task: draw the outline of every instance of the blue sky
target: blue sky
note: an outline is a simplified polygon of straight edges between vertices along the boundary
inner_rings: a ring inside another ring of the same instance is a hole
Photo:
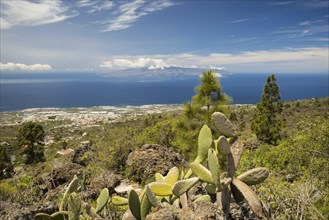
[[[162,0],[147,1],[139,0],[135,1],[83,0],[79,1],[69,0],[1,0],[1,72],[15,71],[28,72],[101,72],[112,73],[118,71],[122,74],[126,70],[138,69],[142,68],[150,70],[165,70],[170,67],[194,69],[216,69],[220,72],[224,70],[235,73],[328,73],[329,1],[314,0],[296,1],[204,1],[198,0],[184,1]]]

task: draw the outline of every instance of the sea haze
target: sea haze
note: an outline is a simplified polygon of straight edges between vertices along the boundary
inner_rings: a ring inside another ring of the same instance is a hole
[[[115,106],[158,104],[178,104],[188,102],[195,93],[194,89],[199,83],[199,76],[149,76],[113,77],[104,76],[96,74],[71,74],[63,73],[25,74],[1,73],[1,106],[0,111],[12,111],[30,108],[57,107],[61,108],[70,107]],[[310,98],[316,98],[328,96],[328,74],[277,74],[277,82],[280,87],[282,100],[292,100]],[[260,98],[267,75],[263,74],[228,74],[221,77],[220,80],[224,91],[233,98],[233,104],[254,104],[260,101]]]

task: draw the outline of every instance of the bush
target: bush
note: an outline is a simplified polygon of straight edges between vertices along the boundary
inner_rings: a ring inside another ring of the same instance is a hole
[[[277,180],[277,183],[273,185],[271,194],[280,196],[275,203],[281,206],[277,210],[283,210],[286,203],[286,209],[296,213],[298,215],[302,215],[307,219],[313,219],[312,211],[317,216],[329,216],[329,181],[328,177],[329,163],[329,125],[324,117],[318,117],[316,118],[308,118],[298,124],[297,128],[291,137],[289,137],[275,147],[268,145],[263,145],[254,151],[246,151],[243,156],[241,162],[241,167],[245,170],[255,166],[264,166],[275,172],[276,176],[280,177],[283,181]],[[299,210],[292,208],[298,201],[303,208],[299,207]],[[309,196],[307,201],[304,199]]]
[[[316,183],[311,180],[301,181],[294,182],[294,184],[289,184],[291,183],[281,181],[279,177],[271,176],[258,190],[258,191],[263,199],[268,201],[267,205],[270,211],[271,219],[328,219],[324,216],[328,216],[328,203],[329,201],[328,196],[323,195],[321,191],[315,186],[320,183]]]

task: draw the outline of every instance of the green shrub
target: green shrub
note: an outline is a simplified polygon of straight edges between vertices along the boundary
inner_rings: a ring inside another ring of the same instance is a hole
[[[283,180],[275,180],[278,182],[271,188],[274,195],[279,195],[275,204],[283,206],[279,209],[284,209],[284,203],[288,211],[290,206],[294,206],[294,202],[301,202],[298,200],[303,200],[305,218],[313,218],[312,213],[315,209],[319,216],[329,216],[329,207],[328,203],[329,193],[329,181],[328,177],[329,163],[329,125],[324,117],[318,117],[316,118],[307,118],[298,124],[297,129],[292,133],[293,135],[282,141],[279,145],[275,147],[268,145],[262,145],[254,151],[246,150],[241,161],[241,167],[245,170],[255,166],[264,166],[275,172],[278,177]],[[304,190],[305,196],[316,194],[317,196],[309,200],[305,201],[301,198],[297,198],[300,192],[297,190]],[[292,209],[301,216],[300,210]],[[288,184],[285,180],[292,182]],[[289,188],[284,190],[283,187]],[[291,193],[287,193],[290,189]],[[294,201],[290,201],[292,197]],[[289,199],[289,203],[285,202]],[[287,216],[282,217],[283,218],[287,218]]]

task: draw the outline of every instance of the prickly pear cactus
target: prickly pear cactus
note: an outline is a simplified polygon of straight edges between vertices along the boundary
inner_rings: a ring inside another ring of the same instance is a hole
[[[238,167],[243,150],[243,144],[240,140],[236,140],[236,130],[233,124],[227,119],[225,115],[219,112],[216,112],[212,115],[215,126],[223,136],[220,136],[218,140],[213,141],[214,143],[215,149],[208,147],[208,166],[209,170],[196,160],[195,162],[190,163],[190,167],[193,173],[202,181],[206,183],[205,187],[208,193],[212,194],[216,193],[217,201],[218,205],[228,217],[230,209],[230,204],[231,192],[238,203],[245,199],[258,217],[263,217],[262,209],[262,205],[256,194],[248,185],[252,185],[260,183],[268,177],[269,173],[268,169],[262,167],[253,169],[242,174],[235,179],[235,174]],[[227,172],[220,176],[220,169],[218,155],[219,153],[227,157]],[[234,137],[234,139],[229,142],[225,136],[230,137]]]
[[[173,167],[166,176],[156,173],[155,178],[156,182],[149,183],[139,195],[133,190],[129,193],[128,205],[129,203],[129,209],[125,214],[123,219],[131,219],[132,216],[138,220],[145,219],[152,206],[156,209],[160,209],[170,204],[178,208],[182,207],[183,209],[189,205],[187,193],[195,184],[201,181],[203,186],[209,194],[216,194],[218,207],[225,213],[227,218],[230,213],[230,206],[231,194],[237,202],[247,201],[251,208],[260,219],[263,215],[262,204],[256,194],[248,185],[258,184],[266,179],[269,174],[268,168],[255,168],[235,178],[235,174],[238,167],[243,150],[243,144],[236,136],[236,130],[233,124],[221,113],[217,112],[213,114],[213,119],[216,127],[222,135],[218,140],[213,141],[211,129],[206,125],[201,128],[198,139],[198,154],[194,162],[190,162],[190,169],[186,172],[180,172],[177,167]],[[219,153],[227,157],[227,172],[220,173]],[[211,201],[211,197],[207,195],[196,196],[193,205],[200,201]],[[121,204],[120,200],[126,202],[123,198],[112,197],[112,204]],[[234,137],[228,140],[227,137]],[[194,174],[197,177],[190,177]],[[204,161],[206,158],[208,163]]]

